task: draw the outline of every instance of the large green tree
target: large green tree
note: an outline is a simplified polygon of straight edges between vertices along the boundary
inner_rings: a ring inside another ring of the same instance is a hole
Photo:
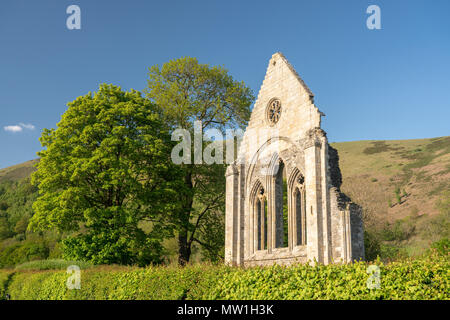
[[[171,230],[165,220],[174,212],[178,212],[178,202],[172,200],[184,186],[180,168],[172,164],[170,155],[173,144],[166,127],[152,104],[134,89],[126,93],[117,86],[102,84],[97,92],[85,95],[68,104],[69,108],[64,114],[56,129],[44,129],[40,142],[45,149],[37,154],[41,157],[36,171],[32,176],[32,182],[38,185],[40,195],[33,206],[35,213],[30,222],[29,229],[34,230],[54,229],[76,233],[63,242],[65,258],[89,260],[98,264],[144,264],[160,262],[163,238],[171,236]],[[142,228],[146,221],[150,226],[149,231]]]
[[[253,93],[244,83],[234,80],[223,67],[200,64],[196,58],[186,57],[166,62],[161,68],[156,65],[149,69],[147,97],[158,106],[159,112],[172,129],[181,128],[189,130],[192,134],[194,120],[201,121],[202,131],[213,128],[223,131],[228,128],[242,128],[246,125],[250,115],[250,107],[254,99]],[[182,265],[189,261],[191,253],[192,243],[197,242],[211,254],[215,250],[220,250],[219,243],[223,246],[223,230],[221,235],[207,227],[212,223],[224,220],[217,217],[218,212],[223,212],[225,188],[225,166],[221,164],[208,165],[204,164],[182,164],[185,186],[188,191],[180,194],[179,199],[182,205],[181,211],[173,217],[173,222],[176,226],[178,233],[179,263]]]

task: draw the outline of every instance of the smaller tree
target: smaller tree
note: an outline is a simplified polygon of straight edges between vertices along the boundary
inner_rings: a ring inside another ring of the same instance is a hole
[[[12,234],[12,233],[9,227],[8,221],[6,217],[0,215],[0,240],[6,239],[10,237]]]
[[[30,222],[30,230],[39,230],[55,228],[60,231],[79,231],[77,235],[64,239],[64,258],[89,260],[97,264],[144,264],[160,262],[162,249],[161,240],[172,235],[172,231],[164,221],[169,213],[178,209],[178,203],[173,200],[182,189],[183,183],[179,179],[179,168],[172,164],[170,155],[173,144],[163,122],[155,111],[154,106],[137,91],[124,92],[119,87],[103,84],[94,95],[90,93],[71,102],[56,130],[44,129],[40,142],[46,149],[39,153],[40,161],[37,165],[38,170],[32,175],[33,183],[39,186],[40,196],[33,206],[35,213]],[[151,224],[150,231],[145,231],[141,225],[146,222]]]
[[[18,234],[23,234],[26,232],[29,221],[29,217],[25,215],[20,218],[20,219],[16,224],[14,228],[14,232]]]

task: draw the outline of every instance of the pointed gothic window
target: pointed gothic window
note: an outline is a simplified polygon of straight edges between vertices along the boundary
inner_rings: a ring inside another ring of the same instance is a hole
[[[293,170],[295,174],[295,178],[291,187],[292,191],[292,202],[294,213],[293,217],[294,219],[294,245],[306,245],[306,215],[305,198],[305,194],[304,175],[300,174],[298,169]]]
[[[296,245],[306,245],[306,216],[304,206],[304,193],[303,188],[297,187],[294,192],[295,213],[296,225]]]
[[[288,197],[286,176],[286,168],[282,160],[280,160],[278,169],[275,180],[275,213],[276,235],[275,244],[277,248],[284,247],[288,247],[288,208],[287,197]]]
[[[266,195],[264,189],[258,181],[255,187],[257,191],[255,191],[253,203],[254,221],[254,234],[255,246],[254,250],[263,250],[267,249],[267,234],[268,230],[267,223],[267,202]]]
[[[256,206],[257,226],[257,250],[263,250],[267,249],[267,202],[264,195],[260,194],[259,198],[258,198]]]

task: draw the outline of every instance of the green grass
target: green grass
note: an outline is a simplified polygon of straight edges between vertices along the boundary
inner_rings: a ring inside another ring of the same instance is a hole
[[[442,137],[438,138],[426,139],[367,141],[357,141],[333,143],[331,145],[339,150],[340,161],[341,169],[347,173],[347,177],[356,174],[365,173],[367,170],[373,172],[379,171],[385,174],[398,173],[397,170],[405,170],[422,167],[437,158],[450,153],[450,137]],[[446,163],[442,166],[446,169]],[[405,166],[406,169],[400,168]]]

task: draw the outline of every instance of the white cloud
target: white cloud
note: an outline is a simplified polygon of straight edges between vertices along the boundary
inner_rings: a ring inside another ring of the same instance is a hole
[[[28,124],[20,123],[17,125],[13,125],[5,126],[4,129],[6,131],[15,133],[24,131],[22,129],[33,130],[35,129],[35,126],[31,124]]]
[[[15,125],[11,125],[13,126],[5,126],[4,129],[5,131],[14,132],[21,132],[23,130],[21,126]]]
[[[29,124],[19,123],[19,127],[20,125],[21,127],[26,129],[33,130],[35,129],[35,126],[31,124]]]

